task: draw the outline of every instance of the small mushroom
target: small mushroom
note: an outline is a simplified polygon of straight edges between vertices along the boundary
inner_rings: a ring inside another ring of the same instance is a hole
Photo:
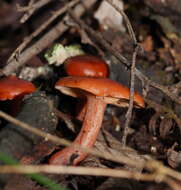
[[[34,92],[36,89],[34,85],[30,82],[20,79],[15,76],[10,76],[0,79],[0,100],[11,100],[19,96],[25,96],[23,95],[28,94]]]
[[[126,87],[116,82],[106,78],[79,77],[75,77],[66,77],[61,79],[56,83],[55,88],[59,90],[63,93],[77,98],[85,98],[86,96],[87,102],[87,108],[86,113],[84,119],[82,128],[79,134],[74,141],[73,144],[77,144],[85,147],[89,147],[89,148],[93,146],[95,142],[101,126],[104,114],[105,109],[107,104],[113,104],[117,106],[122,107],[128,106],[129,94],[129,89]],[[84,152],[72,145],[72,146],[66,148],[56,153],[50,158],[49,163],[57,165],[76,165],[84,159],[88,154]],[[134,98],[134,105],[137,107],[144,107],[144,101],[142,97],[137,93],[135,93]]]
[[[69,58],[65,61],[64,68],[68,76],[81,76],[98,77],[108,77],[109,75],[109,68],[106,62],[100,58],[96,56],[88,55],[80,55],[76,56]]]
[[[11,76],[5,77],[1,79],[0,80],[0,100],[2,101],[9,100],[13,100],[12,104],[11,108],[12,106],[11,114],[14,115],[15,115],[16,112],[19,111],[19,107],[21,103],[21,101],[24,96],[24,95],[29,94],[35,91],[36,89],[36,87],[31,82],[17,78],[17,77],[13,75]]]
[[[101,77],[108,78],[109,76],[109,68],[106,62],[100,58],[99,57],[85,54],[84,55],[80,55],[69,58],[65,61],[64,65],[64,69],[67,75],[72,76],[77,76],[96,77]],[[86,105],[86,101],[82,99],[82,101],[78,101],[76,108],[76,118],[81,121],[83,120],[85,113]]]

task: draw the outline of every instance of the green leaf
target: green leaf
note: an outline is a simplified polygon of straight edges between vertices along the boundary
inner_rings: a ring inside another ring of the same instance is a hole
[[[58,184],[53,181],[45,176],[44,176],[40,174],[24,174],[28,177],[29,177],[37,182],[42,185],[49,188],[51,190],[69,190],[67,189],[62,187]],[[0,160],[4,162],[5,164],[12,165],[19,165],[18,161],[17,161],[13,159],[9,156],[4,153],[0,152]]]

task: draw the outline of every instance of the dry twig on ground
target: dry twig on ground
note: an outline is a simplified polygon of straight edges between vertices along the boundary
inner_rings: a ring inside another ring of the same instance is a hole
[[[138,172],[135,172],[118,169],[100,168],[85,167],[77,166],[63,166],[45,165],[21,165],[17,166],[0,166],[0,173],[38,173],[42,172],[45,173],[60,174],[64,174],[83,175],[102,176],[111,177],[127,178],[132,179],[146,181],[152,181],[161,182],[165,181],[165,176],[160,175],[156,173],[150,174],[142,174]]]
[[[39,0],[39,1],[35,3],[35,0],[30,0],[30,3],[29,1],[28,6],[22,7],[18,4],[17,6],[17,10],[20,12],[25,12],[25,13],[20,20],[21,23],[23,23],[27,21],[33,14],[33,13],[39,9],[52,1],[53,0]]]
[[[131,69],[130,76],[130,95],[129,106],[126,115],[126,119],[124,128],[123,132],[122,143],[124,147],[126,145],[126,141],[129,129],[129,127],[132,115],[133,105],[134,99],[134,95],[135,77],[136,59],[139,48],[135,34],[131,24],[128,17],[127,16],[123,11],[114,4],[112,0],[105,0],[109,3],[122,15],[126,24],[128,32],[134,47],[134,51],[132,57]]]

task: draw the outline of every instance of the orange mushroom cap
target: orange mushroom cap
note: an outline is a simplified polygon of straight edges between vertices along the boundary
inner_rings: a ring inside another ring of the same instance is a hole
[[[128,102],[130,94],[129,88],[126,87],[117,82],[114,81],[106,78],[99,78],[85,77],[81,77],[69,76],[71,77],[66,77],[62,78],[56,83],[55,88],[59,90],[63,93],[71,96],[76,97],[82,96],[84,92],[90,93],[96,96],[103,97],[104,101],[110,104],[113,104],[122,107],[128,106]],[[136,92],[135,91],[134,98],[134,102],[135,106],[139,107],[143,107],[145,106],[143,98]]]
[[[0,79],[0,100],[11,100],[19,96],[31,93],[35,91],[36,89],[36,88],[32,83],[22,79],[20,79],[15,76],[10,76]]]
[[[65,61],[64,68],[66,72],[69,76],[82,76],[99,77],[108,77],[109,75],[109,68],[106,62],[98,57],[90,55],[79,55],[77,56],[76,56],[69,58]]]

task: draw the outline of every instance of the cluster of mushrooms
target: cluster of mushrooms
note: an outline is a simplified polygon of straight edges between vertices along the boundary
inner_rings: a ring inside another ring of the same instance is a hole
[[[55,85],[55,88],[59,90],[61,93],[77,98],[81,99],[83,103],[82,109],[79,110],[78,118],[83,121],[81,130],[71,146],[65,148],[52,155],[49,160],[49,164],[60,165],[76,165],[82,161],[88,154],[73,145],[80,145],[86,148],[86,147],[91,148],[95,142],[101,127],[105,109],[107,104],[112,104],[117,106],[122,107],[128,106],[128,102],[130,94],[128,88],[115,81],[108,79],[109,75],[109,68],[106,62],[99,58],[95,56],[87,55],[79,55],[67,59],[64,64],[64,69],[68,76],[63,78],[59,79]],[[11,76],[0,79],[0,99],[3,100],[11,99],[24,96],[26,94],[34,92],[36,90],[35,86],[31,83],[27,81],[18,78],[14,76]],[[134,98],[134,104],[137,108],[141,108],[145,106],[143,98],[135,91]],[[11,89],[16,89],[13,93]]]

